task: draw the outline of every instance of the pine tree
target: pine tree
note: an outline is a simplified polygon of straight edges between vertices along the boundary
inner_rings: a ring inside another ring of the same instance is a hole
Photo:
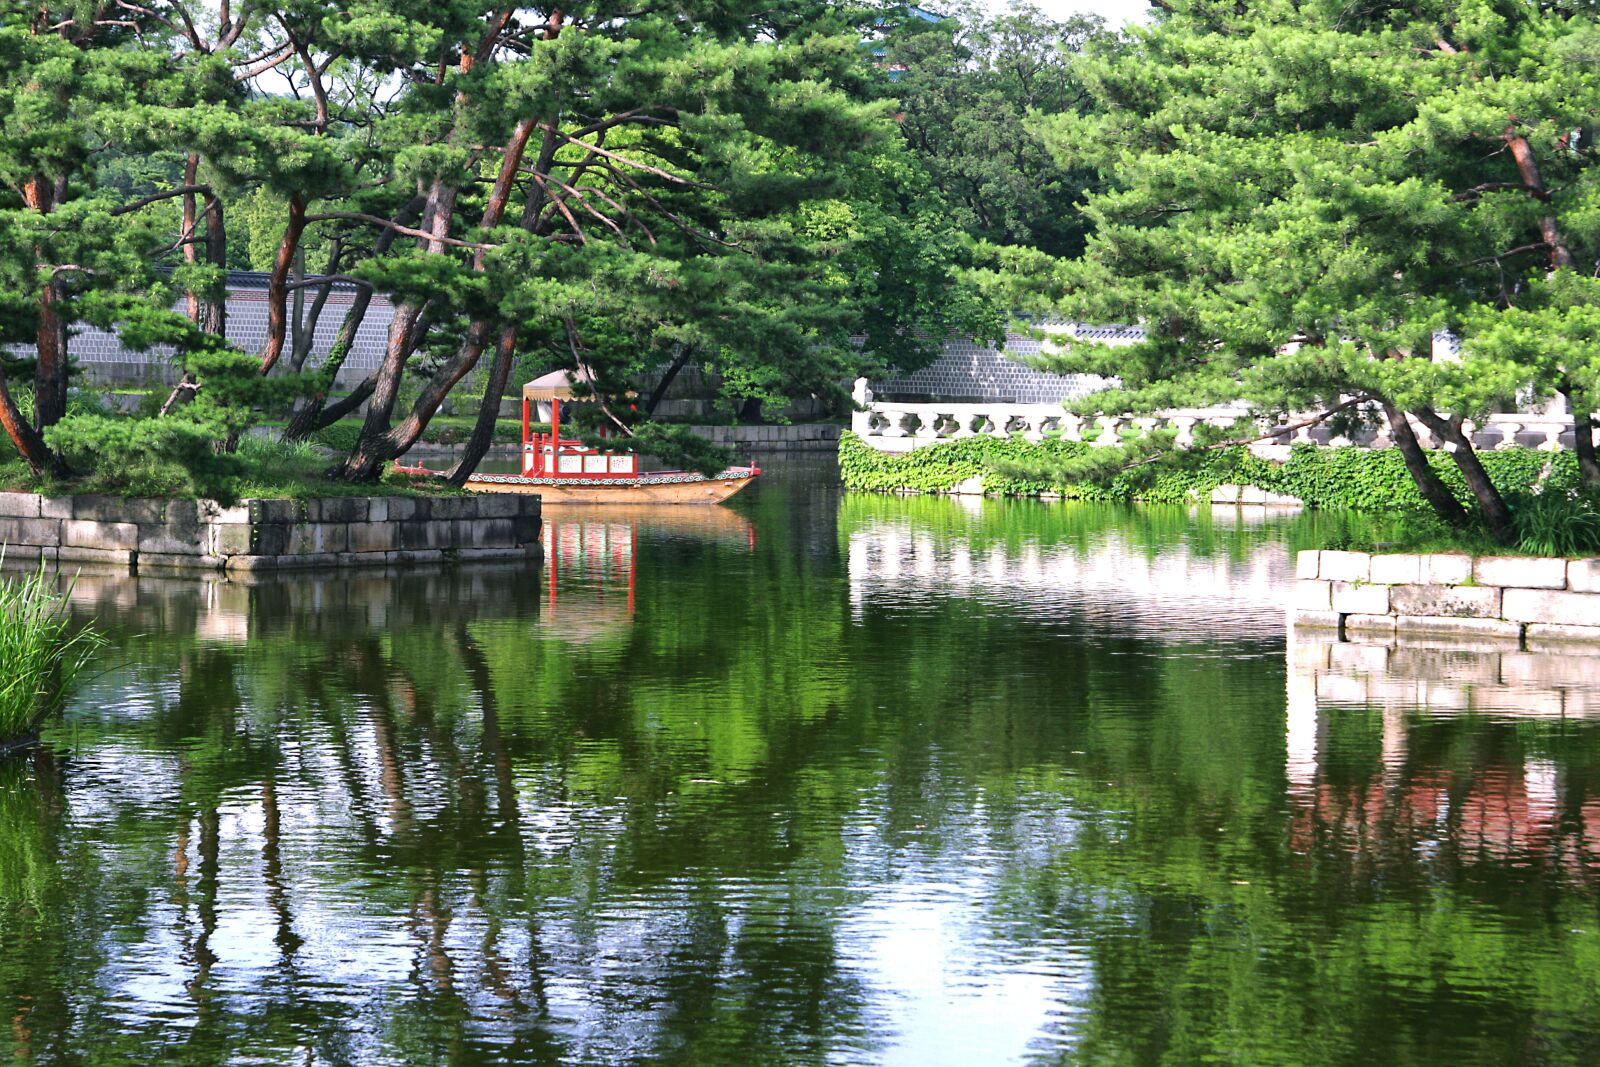
[[[1599,249],[1590,135],[1600,97],[1591,59],[1599,40],[1593,15],[1563,6],[1378,4],[1354,10],[1330,3],[1223,6],[1174,0],[1153,26],[1092,50],[1077,71],[1095,99],[1095,109],[1044,121],[1041,129],[1063,165],[1095,167],[1111,182],[1085,209],[1094,229],[1085,257],[1061,269],[1052,282],[1071,312],[1094,321],[1142,321],[1150,339],[1133,350],[1071,350],[1056,366],[1116,375],[1122,386],[1093,399],[1096,410],[1145,410],[1244,399],[1262,416],[1311,411],[1333,419],[1360,409],[1382,410],[1423,494],[1447,521],[1465,521],[1463,509],[1432,473],[1407,414],[1450,450],[1485,525],[1502,542],[1514,537],[1511,509],[1483,470],[1463,423],[1520,394],[1527,400],[1570,390],[1587,426],[1592,364],[1531,352],[1508,333],[1512,324],[1537,322],[1552,329],[1583,289],[1567,276],[1572,263],[1593,261]],[[1430,360],[1432,336],[1447,328],[1465,337],[1461,362]]]

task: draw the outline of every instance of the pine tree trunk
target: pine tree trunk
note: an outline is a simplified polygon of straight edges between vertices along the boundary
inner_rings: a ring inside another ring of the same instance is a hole
[[[335,470],[338,477],[351,482],[364,482],[376,480],[383,464],[390,457],[379,454],[380,442],[387,433],[405,365],[417,341],[417,328],[423,309],[420,304],[408,301],[397,306],[390,326],[384,358],[375,375],[374,385],[360,435],[352,452]]]
[[[65,325],[58,312],[61,295],[60,286],[53,281],[46,284],[39,305],[39,323],[37,333],[37,364],[35,384],[34,427],[41,432],[56,424],[65,415],[67,394],[67,362]]]
[[[262,376],[270,373],[283,351],[288,331],[288,280],[306,224],[306,208],[304,199],[297,193],[290,197],[287,223],[268,283],[267,296],[267,335],[260,355]]]
[[[1586,489],[1600,489],[1600,459],[1597,459],[1594,437],[1594,425],[1592,414],[1579,391],[1569,382],[1564,382],[1559,390],[1565,398],[1573,420],[1574,434],[1574,451],[1579,471],[1581,485]]]
[[[1451,446],[1450,454],[1478,505],[1479,511],[1492,538],[1499,544],[1510,545],[1516,541],[1515,525],[1512,514],[1502,495],[1493,484],[1477,455],[1476,450],[1461,428],[1460,418],[1446,418],[1426,409],[1420,409],[1413,413],[1442,440]]]
[[[208,263],[220,272],[222,276],[214,287],[209,288],[202,298],[199,325],[204,332],[219,337],[225,336],[227,299],[226,275],[227,263],[226,231],[223,202],[215,196],[207,195],[204,199],[207,236],[206,247]]]
[[[462,455],[445,477],[454,486],[463,486],[475,471],[492,443],[500,407],[515,355],[517,332],[515,327],[508,326],[502,330],[496,346],[494,361],[491,366],[475,424]]]
[[[682,346],[643,405],[646,415],[653,415],[678,375],[687,363],[693,350],[688,346]]]
[[[36,477],[46,472],[61,474],[70,473],[58,456],[48,448],[39,432],[25,419],[11,396],[4,372],[0,369],[0,423],[21,457],[27,463],[32,474]]]
[[[381,473],[383,464],[404,454],[414,445],[454,386],[475,366],[489,342],[491,325],[485,320],[476,320],[469,325],[466,336],[450,361],[429,379],[412,409],[400,423],[385,431],[370,433],[371,414],[355,449],[345,466],[344,479],[354,482],[374,481]]]
[[[67,390],[67,335],[64,321],[58,310],[63,293],[61,286],[52,276],[45,284],[38,301],[39,318],[36,335],[36,355],[34,429],[40,433],[60,420],[65,413]],[[24,201],[31,210],[42,216],[51,214],[59,199],[56,185],[43,176],[33,176],[23,184]]]
[[[1453,528],[1467,525],[1468,517],[1466,510],[1433,470],[1405,414],[1388,401],[1382,401],[1392,437],[1419,492],[1438,517]]]

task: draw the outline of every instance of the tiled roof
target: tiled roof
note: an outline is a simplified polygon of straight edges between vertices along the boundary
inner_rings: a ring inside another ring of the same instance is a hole
[[[910,374],[869,381],[874,398],[886,400],[967,403],[1000,402],[1026,404],[1050,404],[1080,397],[1110,384],[1107,379],[1089,375],[1059,375],[1041,371],[1017,361],[1018,357],[1037,355],[1043,347],[1039,338],[1008,332],[1004,354],[996,347],[956,338],[947,341],[940,356],[929,366]],[[1143,339],[1144,331],[1138,326],[1086,326],[1064,323],[1042,325],[1088,339],[1109,343],[1133,343]]]

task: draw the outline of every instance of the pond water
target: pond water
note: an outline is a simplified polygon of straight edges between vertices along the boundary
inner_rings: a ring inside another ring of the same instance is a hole
[[[728,509],[550,514],[546,565],[227,582],[82,575],[73,610],[99,620],[112,642],[38,752],[0,762],[0,1049],[18,1062],[727,1064],[1594,1063],[1600,1056],[1600,710],[1600,659],[1337,645],[1286,632],[1280,606],[1295,546],[1325,535],[1320,517],[841,495],[826,467],[769,476]]]

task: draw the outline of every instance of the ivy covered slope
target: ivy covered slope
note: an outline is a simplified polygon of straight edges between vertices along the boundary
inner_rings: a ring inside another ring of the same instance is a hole
[[[1022,496],[1052,493],[1071,499],[1175,503],[1207,498],[1218,485],[1244,485],[1299,498],[1311,507],[1376,511],[1423,510],[1427,506],[1397,449],[1294,447],[1289,460],[1280,464],[1253,456],[1244,447],[1185,455],[1181,461],[1125,470],[1107,484],[1045,481],[1016,472],[1086,455],[1091,445],[1057,438],[1034,444],[1021,438],[963,438],[896,455],[878,451],[848,432],[841,440],[839,459],[843,481],[850,490],[948,492],[968,478],[979,477],[985,493]],[[1506,494],[1524,493],[1537,482],[1547,494],[1571,492],[1580,482],[1573,455],[1516,448],[1482,453],[1482,461],[1493,482]],[[1446,452],[1427,453],[1435,472],[1460,499],[1467,498],[1468,488]]]

